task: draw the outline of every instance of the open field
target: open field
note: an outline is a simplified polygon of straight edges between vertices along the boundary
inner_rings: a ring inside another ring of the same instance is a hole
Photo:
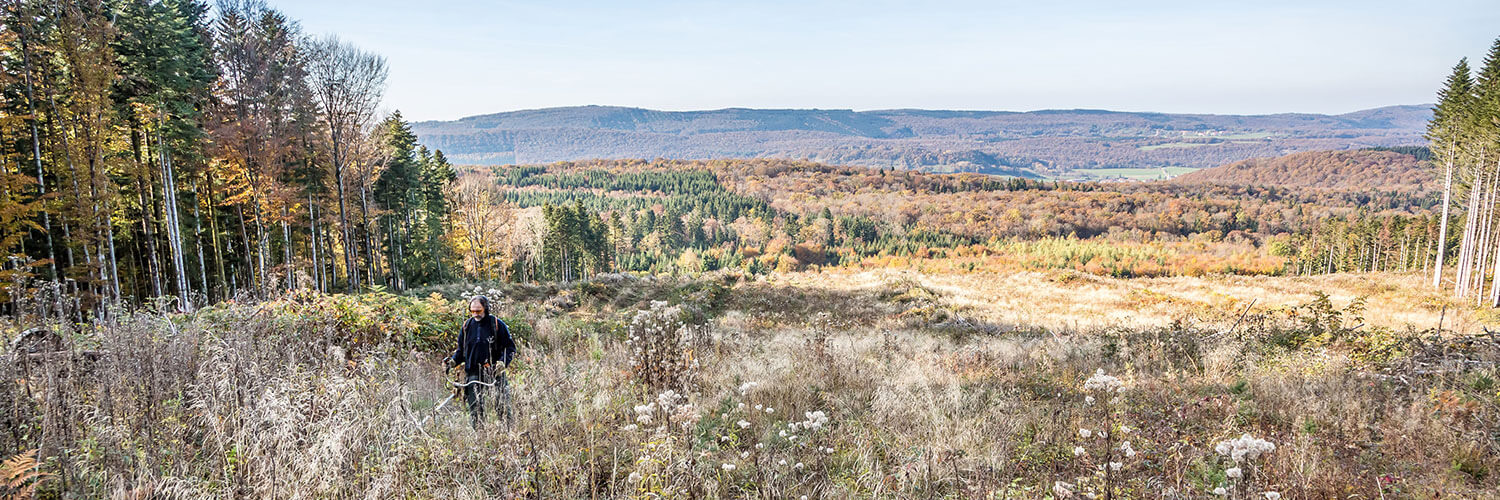
[[[909,271],[880,270],[864,272],[803,273],[773,278],[797,287],[823,286],[849,290],[873,287],[894,280],[909,280],[941,293],[951,306],[961,308],[966,314],[991,323],[1037,327],[1055,331],[1087,331],[1113,327],[1140,328],[1164,327],[1178,320],[1215,323],[1233,319],[1250,307],[1257,313],[1290,308],[1312,301],[1320,291],[1340,308],[1362,297],[1366,301],[1365,318],[1369,325],[1392,329],[1435,328],[1447,307],[1444,329],[1477,334],[1488,316],[1478,317],[1442,293],[1431,290],[1425,277],[1416,274],[1370,273],[1286,277],[1217,275],[1201,277],[1180,276],[1156,278],[1118,279],[1071,271],[943,274],[933,275]]]
[[[1150,151],[1159,149],[1180,148],[1191,148],[1207,146],[1215,144],[1216,143],[1202,142],[1174,142],[1172,143],[1168,143],[1138,146],[1138,149],[1142,151]]]
[[[0,414],[8,423],[0,441],[7,449],[40,449],[38,497],[173,498],[388,498],[392,497],[607,498],[1216,498],[1215,487],[1238,499],[1275,491],[1287,498],[1479,498],[1497,491],[1500,344],[1478,334],[1486,317],[1428,291],[1421,276],[1385,273],[1306,277],[1221,276],[1115,279],[1072,271],[938,274],[882,270],[747,275],[720,272],[680,278],[604,275],[570,285],[450,285],[419,290],[408,297],[379,293],[349,296],[300,292],[270,301],[220,304],[192,314],[133,313],[91,330],[63,329],[57,355],[26,355],[24,344],[7,348]],[[433,411],[448,392],[438,362],[463,309],[462,296],[481,291],[501,298],[499,310],[519,339],[520,354],[510,373],[517,417],[512,427],[492,418],[477,432],[453,405]],[[1275,444],[1274,450],[1237,462],[1215,446],[1246,434]]]
[[[1169,178],[1199,170],[1199,168],[1169,166],[1157,168],[1111,168],[1089,169],[1076,169],[1071,172],[1082,174],[1082,178],[1093,179],[1100,179],[1121,178],[1135,180],[1151,180]]]

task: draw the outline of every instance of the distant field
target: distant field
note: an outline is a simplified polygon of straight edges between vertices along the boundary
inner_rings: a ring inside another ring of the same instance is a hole
[[[1213,143],[1197,142],[1173,142],[1175,143],[1170,143],[1142,146],[1137,149],[1144,151],[1148,151],[1171,148],[1191,148],[1211,145]]]
[[[1241,133],[1199,136],[1193,135],[1180,136],[1184,139],[1215,139],[1222,142],[1175,142],[1142,146],[1137,148],[1141,151],[1150,151],[1175,148],[1193,148],[1216,144],[1253,144],[1259,141],[1275,138],[1277,134],[1269,132]]]
[[[1169,178],[1196,171],[1201,169],[1190,167],[1174,167],[1142,168],[1113,168],[1091,169],[1077,169],[1071,170],[1080,177],[1090,179],[1102,179],[1121,178],[1135,180],[1151,180]]]

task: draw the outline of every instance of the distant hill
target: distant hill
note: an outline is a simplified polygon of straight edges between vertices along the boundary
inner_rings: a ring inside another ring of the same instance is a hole
[[[1274,158],[1255,158],[1185,174],[1175,178],[1173,182],[1190,184],[1259,185],[1298,188],[1315,188],[1345,190],[1425,191],[1433,188],[1433,175],[1424,162],[1428,152],[1422,148],[1393,148],[1394,150],[1370,149],[1339,151],[1320,151],[1302,152]]]
[[[540,163],[593,158],[664,158],[687,159],[768,157],[811,160],[827,163],[943,172],[964,171],[1037,177],[1067,176],[1075,170],[1108,168],[1211,167],[1248,158],[1278,156],[1293,152],[1423,144],[1422,130],[1431,113],[1428,105],[1385,107],[1340,115],[1284,114],[1250,116],[1068,110],[1022,112],[921,110],[909,109],[875,111],[742,109],[672,112],[622,107],[588,106],[518,111],[412,124],[422,144],[443,150],[452,161],[470,164]]]

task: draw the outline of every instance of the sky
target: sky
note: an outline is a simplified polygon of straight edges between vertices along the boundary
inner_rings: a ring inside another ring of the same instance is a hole
[[[308,35],[332,34],[386,57],[391,71],[383,106],[413,121],[442,120],[513,110],[585,105],[614,105],[666,110],[749,108],[1033,110],[1078,108],[1182,113],[1263,114],[1286,112],[1341,113],[1389,105],[1431,103],[1441,82],[1461,56],[1477,65],[1500,32],[1500,0],[1355,1],[1203,0],[1194,2],[1135,0],[1063,1],[702,1],[399,1],[267,0],[270,5],[299,20]]]

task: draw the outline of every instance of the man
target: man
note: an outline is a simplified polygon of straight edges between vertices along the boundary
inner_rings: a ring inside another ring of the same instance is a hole
[[[444,363],[450,369],[462,364],[466,376],[463,391],[464,400],[468,405],[474,427],[480,427],[483,408],[482,388],[493,386],[498,394],[508,401],[508,393],[503,376],[497,381],[495,376],[497,369],[503,371],[510,363],[517,349],[505,323],[491,314],[490,300],[486,297],[478,296],[469,301],[470,316],[461,327],[457,340],[457,349]],[[507,401],[497,401],[506,406],[500,415],[508,419],[510,415]]]

